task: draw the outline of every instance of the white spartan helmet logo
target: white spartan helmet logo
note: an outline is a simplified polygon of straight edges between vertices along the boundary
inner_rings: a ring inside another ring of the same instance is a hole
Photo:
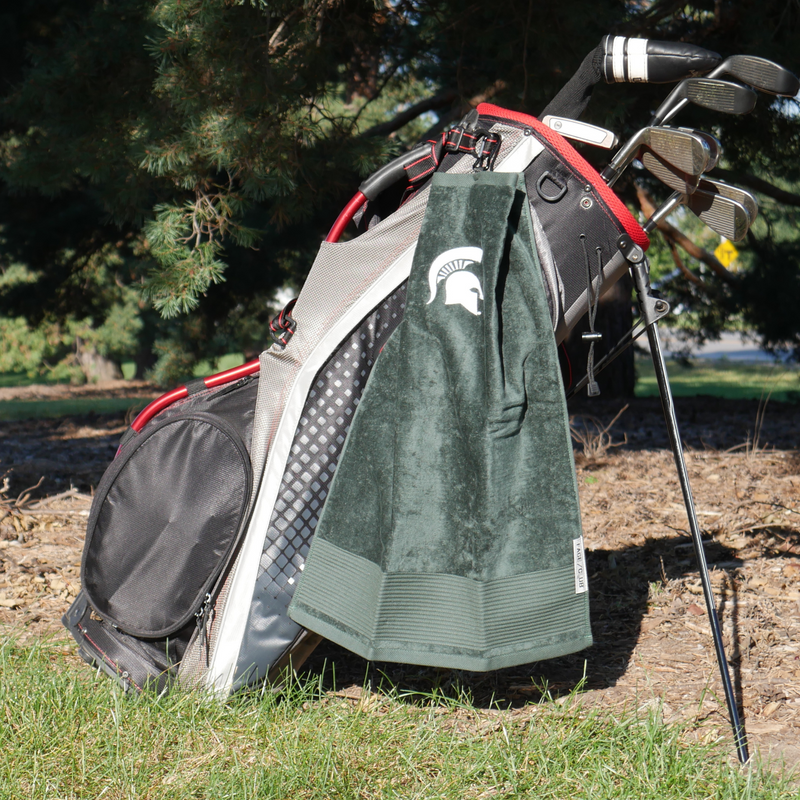
[[[461,305],[472,314],[477,316],[481,314],[478,303],[485,298],[478,277],[466,268],[481,261],[483,254],[482,249],[477,247],[459,247],[447,251],[438,256],[431,265],[428,278],[431,293],[428,305],[435,299],[440,281],[445,281],[445,305]]]

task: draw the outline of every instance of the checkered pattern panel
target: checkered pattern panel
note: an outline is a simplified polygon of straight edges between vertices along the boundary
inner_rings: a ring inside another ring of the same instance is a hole
[[[381,349],[402,318],[405,306],[406,287],[405,282],[366,318],[341,345],[315,377],[296,431],[280,490],[270,522],[259,569],[259,582],[265,572],[270,578],[265,589],[273,598],[288,607],[304,563],[335,468],[355,411],[375,361]]]

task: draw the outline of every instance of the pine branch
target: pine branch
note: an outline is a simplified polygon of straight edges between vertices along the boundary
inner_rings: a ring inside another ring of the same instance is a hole
[[[730,170],[718,168],[713,171],[713,176],[746,186],[772,198],[785,205],[800,206],[800,195],[792,193],[775,186],[764,180],[750,174],[734,170]]]
[[[366,108],[380,97],[388,84],[393,78],[401,65],[398,63],[392,66],[387,72],[383,80],[374,93],[367,100],[364,104],[357,112],[351,121],[351,130],[355,128],[358,120]],[[361,135],[369,135],[367,132]],[[372,127],[381,127],[379,125]],[[407,123],[402,123],[400,126]]]
[[[451,108],[449,112],[438,119],[420,138],[422,142],[436,137],[442,130],[444,125],[461,118],[464,113],[464,106],[469,109],[475,108],[482,103],[488,101],[498,93],[507,87],[506,82],[498,79],[483,92],[473,96],[464,104],[460,107]]]
[[[298,15],[302,10],[300,7],[290,12],[277,26],[269,40],[268,45],[268,53],[273,56],[288,34],[287,30],[289,22],[294,17]]]

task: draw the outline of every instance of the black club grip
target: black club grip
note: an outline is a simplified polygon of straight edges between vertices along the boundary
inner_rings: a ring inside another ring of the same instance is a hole
[[[603,38],[602,76],[607,83],[628,82],[661,83],[675,82],[695,75],[704,74],[719,64],[722,59],[719,54],[701,47],[689,43],[665,41],[609,35]]]

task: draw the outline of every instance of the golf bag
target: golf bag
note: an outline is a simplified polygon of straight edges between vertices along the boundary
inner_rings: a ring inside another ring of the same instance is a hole
[[[276,341],[257,361],[179,388],[153,402],[137,417],[98,487],[90,515],[82,564],[82,591],[63,619],[85,657],[130,688],[200,687],[224,695],[277,675],[290,661],[297,667],[321,639],[290,620],[286,612],[302,573],[305,557],[356,407],[380,351],[403,317],[406,284],[428,198],[428,178],[436,171],[463,173],[481,169],[523,174],[553,330],[558,342],[629,266],[618,244],[621,237],[646,249],[648,237],[614,193],[564,138],[532,117],[483,103],[457,126],[388,165],[363,184],[322,245],[298,299],[273,322]],[[336,241],[354,215],[359,219],[359,234],[347,242]],[[386,202],[387,188],[400,182],[405,190],[404,202]]]

